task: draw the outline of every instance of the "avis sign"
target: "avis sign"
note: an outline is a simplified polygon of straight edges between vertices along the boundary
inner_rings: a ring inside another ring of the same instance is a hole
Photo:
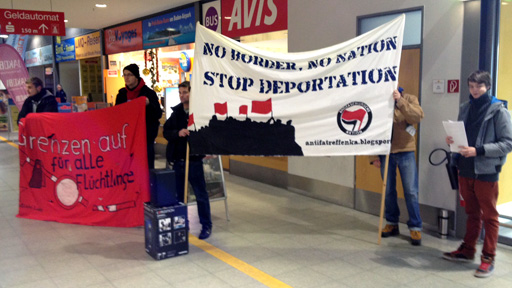
[[[222,28],[222,34],[228,37],[234,38],[246,35],[265,33],[287,29],[287,6],[287,0],[222,0],[222,9],[221,13],[223,16],[221,24]]]
[[[37,11],[27,10],[0,9],[0,34],[14,34],[37,35],[62,36],[66,36],[64,20],[64,12]]]

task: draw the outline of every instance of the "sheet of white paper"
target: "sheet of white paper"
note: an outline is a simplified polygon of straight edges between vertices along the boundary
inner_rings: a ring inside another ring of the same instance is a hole
[[[460,121],[443,121],[443,125],[447,136],[451,136],[452,137],[454,142],[450,146],[450,151],[453,152],[459,152],[460,149],[459,146],[468,146],[467,136],[466,135],[465,131],[464,122]]]

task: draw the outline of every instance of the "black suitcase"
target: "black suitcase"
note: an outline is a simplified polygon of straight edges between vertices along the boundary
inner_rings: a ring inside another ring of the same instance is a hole
[[[178,203],[177,199],[175,173],[173,170],[167,169],[150,169],[150,202],[153,207],[163,207],[172,206]]]

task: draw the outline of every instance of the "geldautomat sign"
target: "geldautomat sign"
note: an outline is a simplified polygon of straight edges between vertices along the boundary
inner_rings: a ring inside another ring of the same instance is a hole
[[[37,35],[62,36],[66,35],[65,29],[64,16],[64,12],[37,11],[26,10],[0,9],[0,34],[14,34]]]

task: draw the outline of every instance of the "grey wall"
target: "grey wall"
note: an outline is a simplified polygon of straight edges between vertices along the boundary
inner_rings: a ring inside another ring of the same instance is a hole
[[[466,80],[470,73],[478,69],[479,63],[479,52],[480,30],[480,1],[473,1],[465,3],[464,18],[463,46],[464,48],[462,52],[461,77],[460,103],[468,101],[469,91]],[[457,205],[455,212],[456,217],[455,228],[455,235],[460,238],[464,237],[466,230],[466,225],[467,215],[464,210],[464,207]]]
[[[45,70],[44,66],[40,65],[42,66],[36,66],[30,67],[28,68],[29,76],[32,77],[37,77],[44,81],[45,77]]]
[[[43,47],[48,45],[52,45],[53,44],[52,40],[52,36],[44,36],[37,35],[33,36],[29,36],[28,40],[27,45],[26,51],[34,50],[34,49]]]
[[[456,191],[451,190],[444,166],[432,167],[428,161],[429,153],[435,148],[446,147],[444,133],[441,120],[455,119],[458,111],[459,94],[432,94],[433,79],[461,79],[461,67],[463,28],[464,2],[453,0],[448,1],[428,0],[388,0],[384,1],[370,0],[319,0],[315,1],[305,0],[293,0],[288,2],[288,41],[289,52],[299,52],[317,49],[343,42],[356,36],[358,16],[424,6],[424,14],[421,95],[425,117],[420,126],[419,137],[420,203],[454,211],[456,206]],[[289,174],[316,181],[338,184],[340,188],[329,192],[335,194],[346,188],[354,188],[354,157],[327,157],[309,158],[289,157]]]
[[[72,38],[77,37],[94,32],[98,31],[96,30],[89,29],[75,28],[66,28],[66,35],[62,37],[62,40],[64,40]]]
[[[80,85],[79,70],[80,72],[78,61],[71,61],[67,62],[63,62],[59,63],[60,83],[67,95],[67,101],[70,102],[72,101],[72,96],[80,96]]]

